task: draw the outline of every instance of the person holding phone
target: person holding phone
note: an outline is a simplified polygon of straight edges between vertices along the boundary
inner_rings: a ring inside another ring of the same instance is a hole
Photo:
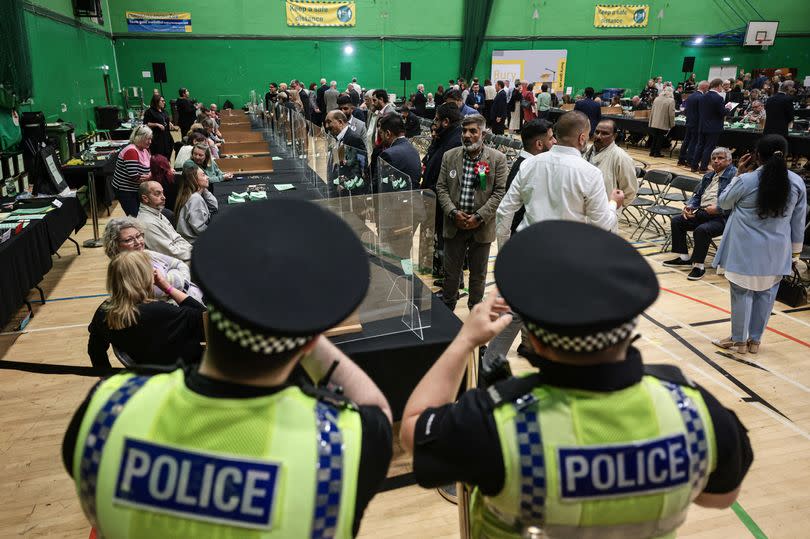
[[[765,135],[758,141],[754,155],[746,155],[739,161],[739,170],[744,173],[733,180],[728,189],[718,197],[718,204],[722,211],[731,211],[724,235],[712,265],[725,270],[725,277],[730,283],[731,307],[731,336],[712,342],[720,348],[735,350],[740,353],[758,353],[762,336],[768,322],[782,277],[793,272],[792,261],[797,261],[803,245],[807,206],[807,193],[802,177],[788,170],[786,160],[788,147],[786,139],[780,135]]]

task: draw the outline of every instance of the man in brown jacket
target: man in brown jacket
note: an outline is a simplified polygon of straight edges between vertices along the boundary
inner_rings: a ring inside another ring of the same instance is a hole
[[[445,277],[443,287],[443,301],[451,310],[455,308],[465,255],[469,256],[469,296],[468,305],[470,309],[483,299],[490,247],[495,238],[495,213],[504,194],[509,170],[505,156],[501,152],[483,145],[483,134],[485,119],[479,114],[464,117],[462,124],[462,146],[447,151],[443,157],[436,189],[439,204],[444,215],[444,257]]]
[[[650,156],[655,157],[663,157],[661,151],[666,134],[675,124],[675,102],[671,87],[665,87],[661,93],[653,102],[649,118],[650,135],[651,141]]]

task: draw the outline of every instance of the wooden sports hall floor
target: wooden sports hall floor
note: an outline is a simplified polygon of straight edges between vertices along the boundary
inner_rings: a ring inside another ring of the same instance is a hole
[[[739,498],[740,511],[703,509],[693,506],[679,536],[693,538],[741,538],[748,537],[793,538],[810,537],[810,368],[810,309],[793,311],[778,303],[758,356],[722,354],[709,340],[729,335],[727,282],[710,270],[702,281],[690,283],[682,272],[662,267],[658,243],[638,243],[638,247],[657,271],[662,290],[659,300],[647,312],[639,327],[642,338],[637,342],[647,362],[675,363],[737,413],[749,430],[756,457]],[[0,369],[0,537],[88,537],[89,527],[80,509],[71,481],[63,470],[60,453],[62,435],[72,413],[96,379],[71,375],[48,375]],[[89,367],[86,351],[88,322],[105,294],[104,279],[107,259],[101,249],[83,249],[80,257],[71,243],[66,243],[42,284],[49,302],[40,307],[37,293],[30,295],[36,315],[22,333],[6,327],[0,335],[0,361]],[[360,536],[364,538],[448,538],[458,537],[457,510],[434,491],[411,485],[378,494],[366,512]],[[408,484],[409,460],[397,446],[389,476],[405,475],[399,481]],[[677,170],[672,159],[652,159],[634,148],[630,154],[655,168]],[[516,372],[528,367],[515,353],[514,347],[509,357]],[[80,242],[92,235],[89,223],[75,238]],[[468,314],[462,299],[456,312],[462,319]],[[108,217],[101,217],[102,230]],[[122,215],[118,207],[112,215]]]

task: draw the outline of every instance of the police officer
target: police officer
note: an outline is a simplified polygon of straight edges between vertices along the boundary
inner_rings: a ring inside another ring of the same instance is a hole
[[[363,301],[369,282],[368,258],[358,238],[337,215],[306,201],[287,200],[250,203],[220,216],[196,242],[192,262],[195,280],[205,294],[209,314],[207,350],[199,366],[146,377],[129,371],[99,383],[75,414],[63,442],[65,468],[73,476],[84,513],[102,536],[109,538],[275,537],[351,537],[357,533],[363,512],[386,473],[391,455],[391,413],[385,397],[365,373],[321,334],[342,321]],[[345,397],[323,386],[293,386],[287,379],[299,364],[316,380],[330,379],[330,387],[341,386]]]
[[[646,261],[624,239],[587,224],[548,220],[528,227],[508,241],[496,260],[495,275],[501,297],[494,291],[473,311],[455,340],[418,385],[405,408],[401,430],[402,445],[414,453],[414,471],[419,484],[428,488],[459,480],[475,487],[469,511],[472,537],[650,538],[671,536],[685,518],[690,503],[725,509],[733,503],[753,457],[746,431],[733,412],[721,406],[711,394],[689,381],[676,367],[643,365],[639,351],[631,345],[637,318],[658,296],[658,281]],[[526,321],[534,351],[529,360],[540,372],[498,382],[486,389],[469,390],[453,405],[470,353],[510,323],[509,307]]]

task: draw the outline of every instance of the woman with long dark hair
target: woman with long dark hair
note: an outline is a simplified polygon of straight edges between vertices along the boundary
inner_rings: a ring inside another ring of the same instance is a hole
[[[725,210],[733,210],[727,222],[722,240],[714,260],[713,266],[723,268],[730,284],[732,333],[730,337],[714,342],[719,347],[743,352],[757,353],[772,309],[782,276],[792,274],[792,259],[797,259],[802,248],[807,208],[807,195],[805,185],[798,175],[788,170],[786,161],[787,141],[781,135],[765,135],[758,141],[754,155],[746,155],[740,161],[738,168],[743,174],[734,178],[728,188],[719,196],[718,205]]]
[[[144,113],[143,118],[143,123],[152,129],[153,135],[150,151],[152,155],[159,154],[164,156],[170,160],[173,149],[173,140],[169,131],[175,128],[165,111],[166,103],[165,99],[160,94],[154,94],[149,107]]]

